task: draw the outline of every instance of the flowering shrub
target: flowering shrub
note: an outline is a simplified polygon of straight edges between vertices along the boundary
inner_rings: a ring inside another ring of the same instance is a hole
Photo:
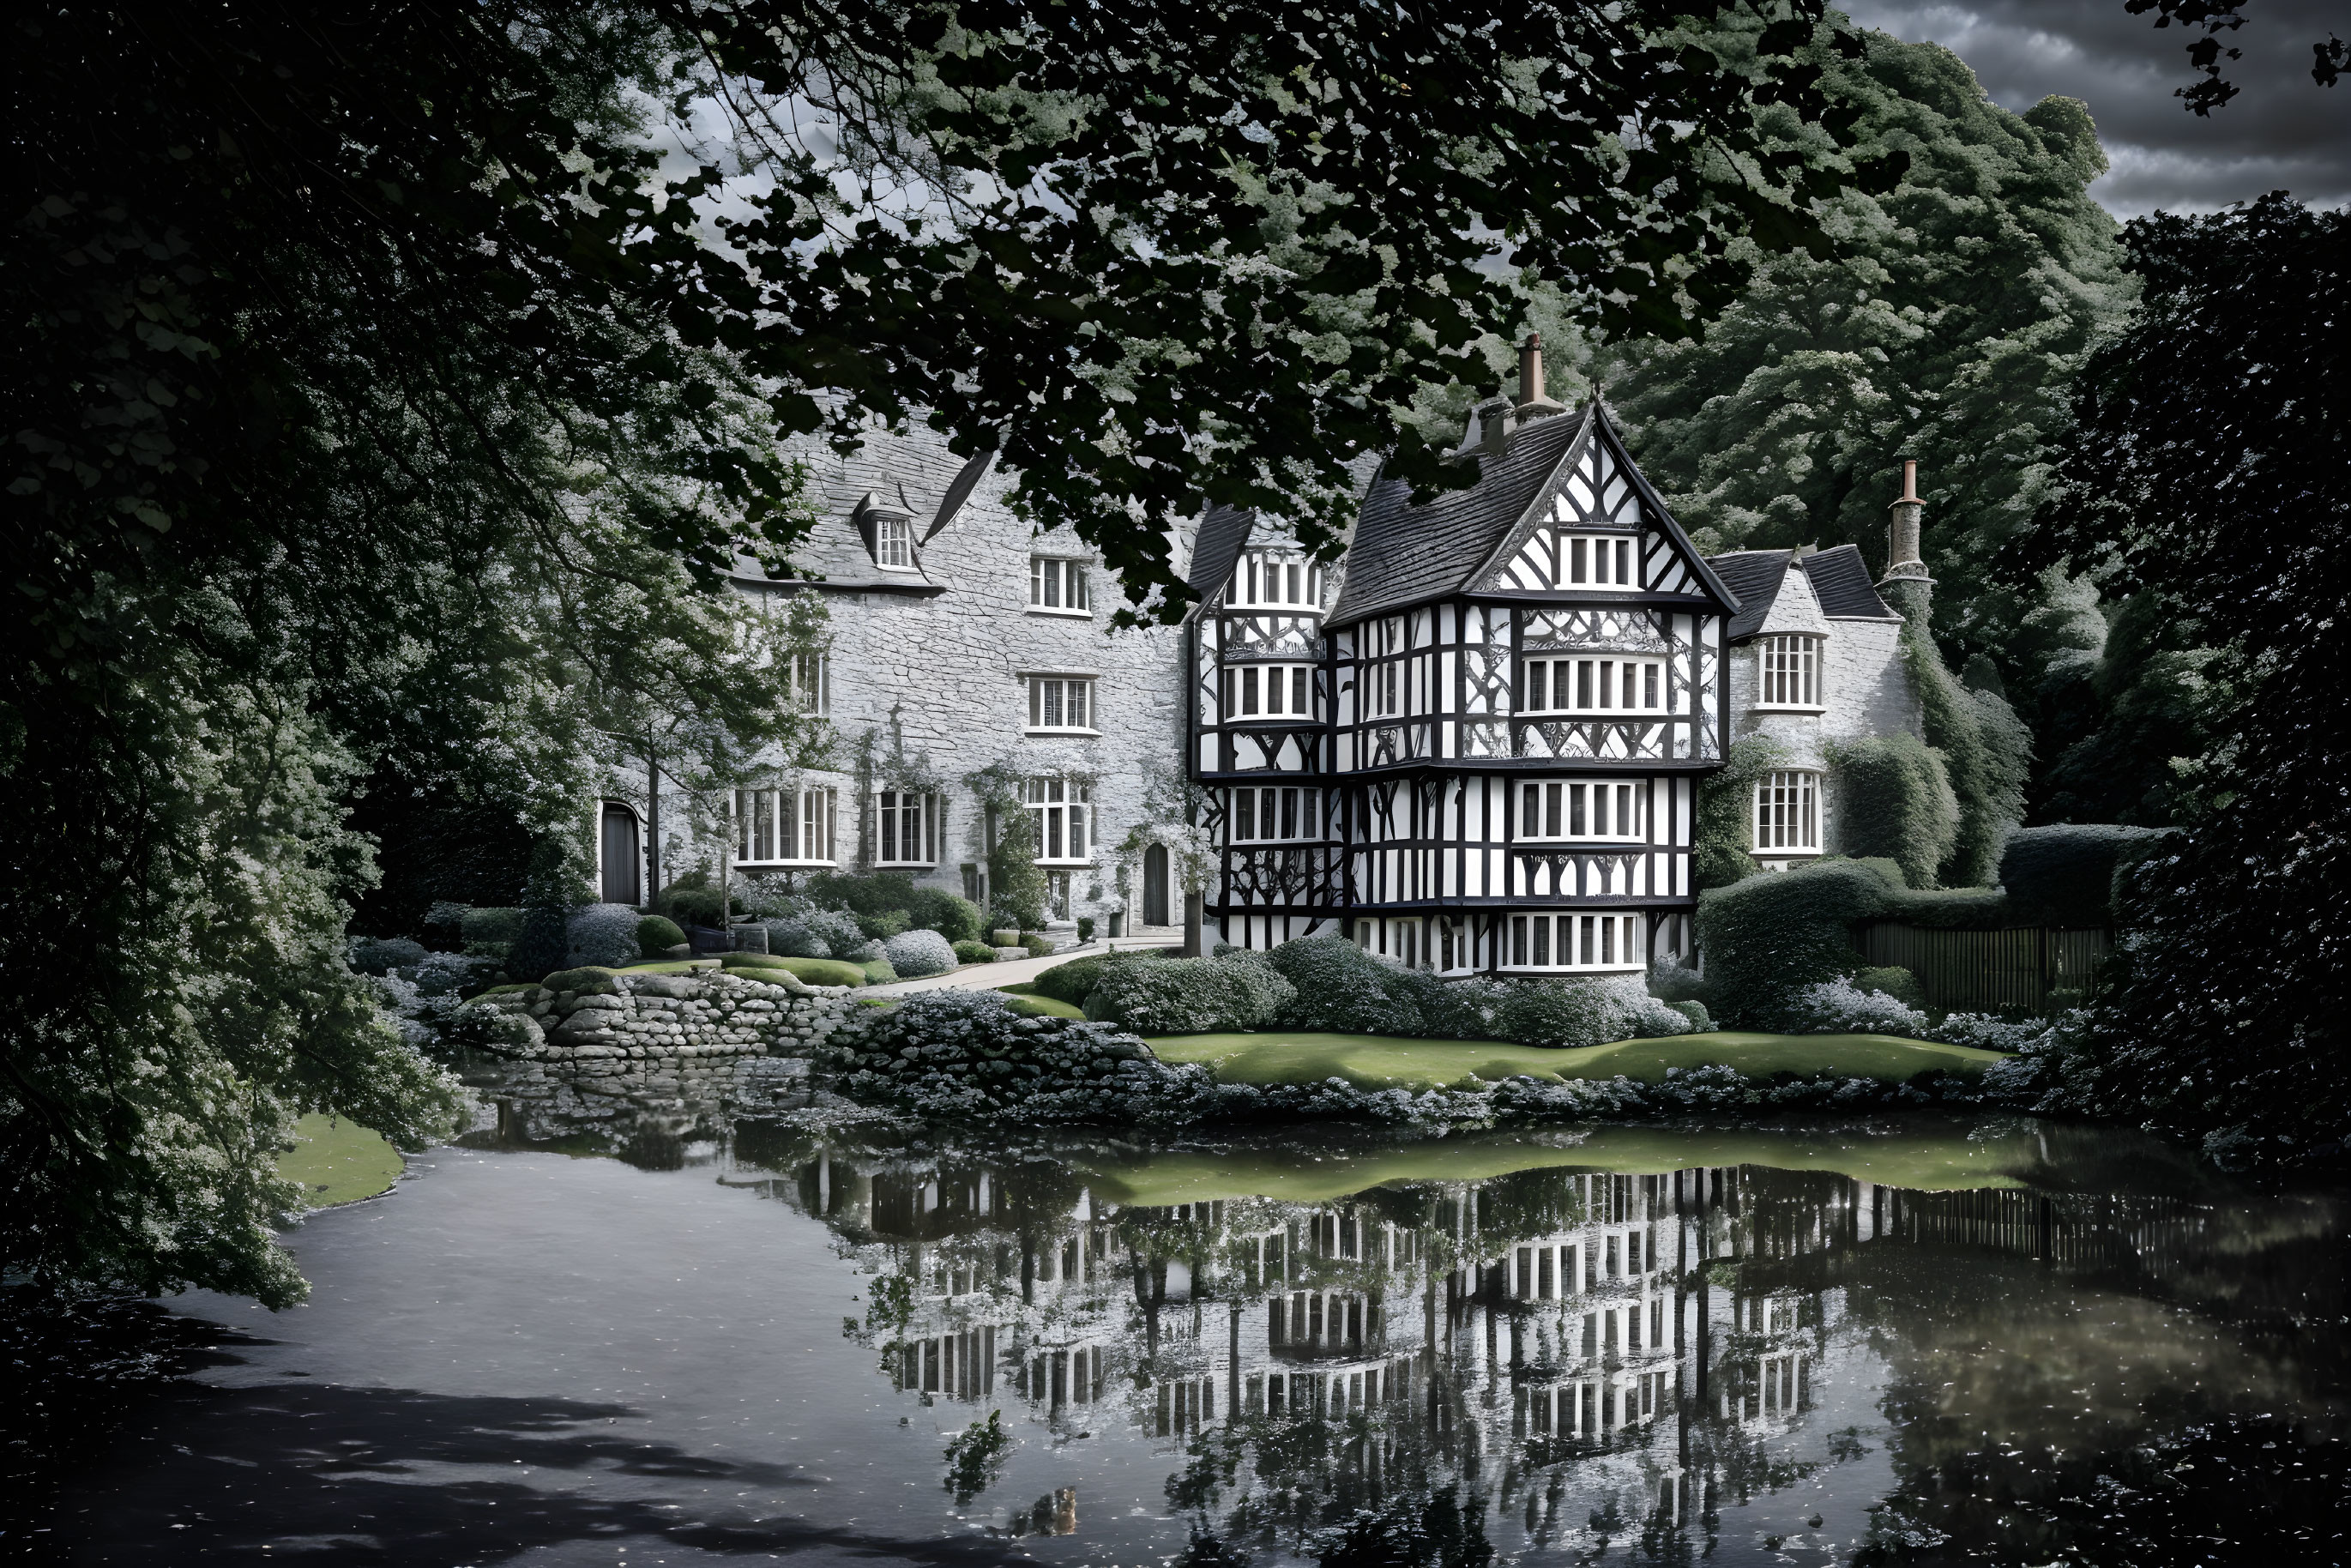
[[[1927,1015],[1883,991],[1863,991],[1850,978],[1839,978],[1794,989],[1786,1000],[1784,1026],[1790,1033],[1881,1033],[1920,1039],[1928,1026]]]
[[[888,937],[882,942],[883,954],[899,977],[911,978],[943,973],[956,967],[957,956],[947,937],[928,929],[913,929]]]
[[[1106,965],[1083,1005],[1088,1019],[1116,1023],[1139,1034],[1155,1035],[1255,1030],[1270,1026],[1296,997],[1292,986],[1264,958],[1252,955]]]

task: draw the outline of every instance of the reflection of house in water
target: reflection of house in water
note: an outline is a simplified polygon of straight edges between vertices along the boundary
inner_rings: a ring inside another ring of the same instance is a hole
[[[2189,1210],[2157,1200],[2047,1198],[2029,1192],[1913,1193],[1826,1176],[1719,1166],[1639,1176],[1537,1169],[1479,1182],[1406,1182],[1320,1204],[1243,1197],[1169,1207],[1125,1207],[1099,1198],[1068,1166],[946,1154],[816,1155],[769,1190],[823,1218],[874,1280],[865,1332],[896,1388],[928,1401],[1026,1412],[1059,1444],[1116,1427],[1163,1442],[1179,1466],[1211,1453],[1239,1458],[1211,1495],[1311,1495],[1352,1506],[1378,1503],[1384,1476],[1466,1477],[1534,1542],[1572,1541],[1600,1528],[1664,1536],[1701,1528],[1716,1508],[1774,1484],[1753,1460],[1761,1444],[1831,1447],[1823,1408],[1851,1271],[1888,1249],[1991,1248],[2065,1270],[2159,1259]]]

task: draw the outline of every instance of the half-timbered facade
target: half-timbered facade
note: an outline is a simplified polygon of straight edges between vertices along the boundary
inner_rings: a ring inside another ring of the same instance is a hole
[[[1374,481],[1323,609],[1311,570],[1280,531],[1238,513],[1205,524],[1193,580],[1206,601],[1192,621],[1194,775],[1208,792],[1224,873],[1210,911],[1226,941],[1256,948],[1336,925],[1373,951],[1446,975],[1636,973],[1657,952],[1687,952],[1696,780],[1720,764],[1727,741],[1723,629],[1739,604],[1675,523],[1599,407],[1572,416],[1538,398],[1526,405],[1486,404],[1458,460],[1479,465],[1475,485],[1416,506],[1400,482]],[[1294,571],[1307,597],[1288,598]]]

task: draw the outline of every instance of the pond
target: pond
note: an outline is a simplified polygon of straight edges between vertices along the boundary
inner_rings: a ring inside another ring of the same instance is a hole
[[[731,1117],[719,1107],[582,1092],[524,1071],[484,1088],[496,1110],[383,1199],[317,1214],[290,1238],[316,1295],[287,1314],[201,1295],[172,1303],[228,1331],[215,1364],[179,1385],[69,1490],[56,1523],[80,1562],[693,1564],[750,1561],[1410,1562],[2013,1563],[2337,1562],[2346,1544],[2345,1209],[2331,1195],[2231,1188],[2139,1136],[2008,1119],[1586,1128],[1434,1137],[1332,1131],[1154,1145],[1106,1136],[987,1137]]]

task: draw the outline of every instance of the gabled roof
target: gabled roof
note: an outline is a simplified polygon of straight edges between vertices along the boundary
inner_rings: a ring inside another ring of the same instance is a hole
[[[1873,586],[1867,567],[1856,545],[1846,544],[1813,553],[1802,561],[1824,614],[1831,619],[1903,620],[1902,616],[1888,606]]]
[[[1727,639],[1734,643],[1757,634],[1766,627],[1792,562],[1802,569],[1823,613],[1827,619],[1899,621],[1903,618],[1888,607],[1876,591],[1857,546],[1847,544],[1812,553],[1797,562],[1792,549],[1739,550],[1709,558],[1709,564],[1738,595],[1742,606],[1727,626]]]
[[[1479,479],[1469,488],[1444,493],[1425,506],[1412,505],[1408,485],[1382,476],[1369,488],[1348,554],[1346,583],[1327,623],[1343,625],[1410,604],[1462,591],[1488,566],[1538,503],[1545,500],[1589,441],[1605,441],[1655,521],[1677,545],[1703,584],[1719,593],[1728,610],[1737,608],[1737,597],[1703,561],[1624,448],[1621,438],[1595,403],[1579,417],[1552,416],[1519,426],[1500,456],[1475,455]]]

